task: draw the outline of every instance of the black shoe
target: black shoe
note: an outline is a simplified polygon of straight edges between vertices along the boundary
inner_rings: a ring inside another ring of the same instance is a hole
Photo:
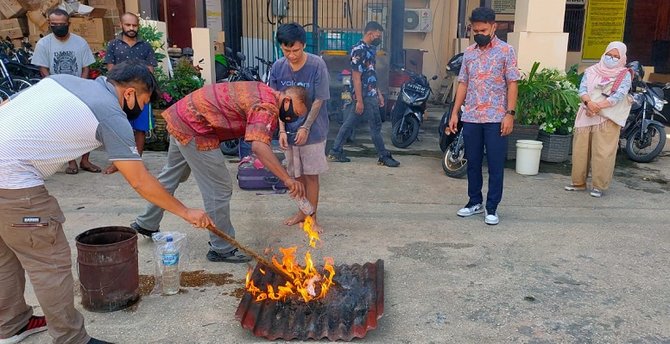
[[[397,160],[393,159],[393,158],[389,153],[389,155],[382,157],[380,157],[378,161],[378,165],[381,165],[389,167],[398,167],[400,164]]]
[[[332,153],[327,156],[329,161],[338,162],[342,162],[344,163],[352,161],[343,154],[345,153]]]
[[[137,233],[147,237],[150,238],[152,237],[152,234],[160,232],[160,230],[150,230],[140,227],[136,222],[132,222],[130,225],[130,229],[131,228],[137,232]]]
[[[209,261],[214,262],[242,263],[252,261],[251,257],[249,257],[239,252],[240,251],[236,248],[230,252],[225,254],[222,254],[210,249],[206,256]]]
[[[89,344],[114,344],[111,342],[109,342],[101,340],[94,338],[90,337],[92,338],[86,343]]]

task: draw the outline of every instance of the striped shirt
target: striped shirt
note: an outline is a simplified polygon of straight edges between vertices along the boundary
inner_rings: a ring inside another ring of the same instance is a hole
[[[20,189],[43,185],[44,179],[56,173],[66,162],[74,159],[103,145],[111,160],[141,160],[136,148],[132,129],[125,114],[121,109],[114,87],[103,77],[93,80],[85,80],[71,75],[54,75],[27,89],[5,104],[0,107],[0,189]]]
[[[205,86],[191,93],[164,111],[161,115],[166,119],[168,132],[179,142],[184,145],[188,144],[191,140],[195,140],[197,149],[201,151],[219,149],[220,142],[243,137],[247,141],[260,141],[270,145],[272,136],[278,125],[278,94],[268,86],[260,82],[247,82],[219,83]]]

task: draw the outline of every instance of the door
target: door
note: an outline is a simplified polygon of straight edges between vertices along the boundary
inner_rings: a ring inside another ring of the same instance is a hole
[[[162,8],[160,12],[161,19],[167,23],[168,33],[168,42],[170,46],[175,45],[181,48],[188,47],[192,47],[191,34],[191,28],[196,27],[196,15],[195,0],[163,0],[161,2]]]

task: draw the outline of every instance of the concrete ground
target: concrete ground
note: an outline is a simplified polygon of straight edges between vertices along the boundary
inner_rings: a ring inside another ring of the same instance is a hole
[[[670,222],[670,152],[649,164],[631,164],[621,155],[612,187],[601,200],[590,197],[586,192],[565,192],[562,187],[569,183],[569,164],[542,164],[540,174],[526,177],[515,173],[512,162],[506,172],[504,199],[499,208],[501,223],[497,226],[485,226],[482,215],[464,219],[454,215],[466,202],[467,181],[449,178],[443,174],[435,129],[441,113],[431,112],[420,139],[407,150],[392,150],[402,166],[395,169],[377,166],[367,133],[360,131],[355,145],[346,148],[353,157],[351,164],[330,163],[330,171],[321,177],[320,221],[324,228],[321,247],[315,257],[332,256],[339,265],[385,260],[385,311],[377,329],[370,331],[362,342],[380,343],[670,343],[670,290],[669,286]],[[208,262],[204,256],[207,250],[207,233],[191,227],[169,213],[162,224],[162,229],[187,233],[190,247],[189,269],[234,275],[227,285],[190,288],[175,296],[148,295],[131,309],[112,313],[94,313],[83,310],[78,295],[75,302],[84,315],[90,335],[118,343],[262,343],[267,341],[253,336],[233,318],[240,299],[234,293],[242,287],[247,266]],[[60,172],[47,181],[47,187],[58,199],[68,219],[64,228],[71,242],[73,263],[77,261],[74,237],[87,229],[110,225],[128,225],[146,204],[118,175],[107,176],[82,172],[74,177]],[[288,228],[280,223],[296,209],[287,195],[260,195],[235,188],[231,207],[238,240],[256,249],[305,244],[305,237],[297,226]],[[203,206],[194,180],[189,180],[178,189],[176,196],[189,206]],[[153,273],[152,243],[146,239],[139,239],[140,273]],[[155,175],[165,161],[165,152],[147,152],[144,161]],[[49,343],[47,333],[32,336],[25,343]],[[93,152],[93,161],[105,165],[105,153]],[[390,149],[389,123],[384,123],[385,142]],[[29,304],[38,305],[30,287],[26,293]],[[233,158],[226,166],[234,175],[236,166]],[[331,140],[340,125],[332,123]]]

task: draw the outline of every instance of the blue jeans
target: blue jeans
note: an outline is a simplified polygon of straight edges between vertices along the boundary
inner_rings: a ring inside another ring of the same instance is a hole
[[[352,110],[340,128],[331,149],[332,153],[339,154],[343,154],[343,145],[347,138],[350,137],[353,130],[360,119],[365,118],[369,124],[371,137],[379,158],[390,155],[388,151],[385,148],[381,132],[381,115],[379,109],[379,101],[377,97],[365,97],[363,114],[359,116],[354,113],[354,104],[352,104]]]
[[[495,213],[498,205],[502,198],[503,191],[504,165],[506,157],[507,143],[507,136],[501,136],[501,123],[463,123],[463,135],[465,146],[465,153],[467,160],[468,192],[469,202],[471,204],[483,203],[482,188],[483,184],[482,165],[485,146],[489,175],[486,208],[489,213]]]

